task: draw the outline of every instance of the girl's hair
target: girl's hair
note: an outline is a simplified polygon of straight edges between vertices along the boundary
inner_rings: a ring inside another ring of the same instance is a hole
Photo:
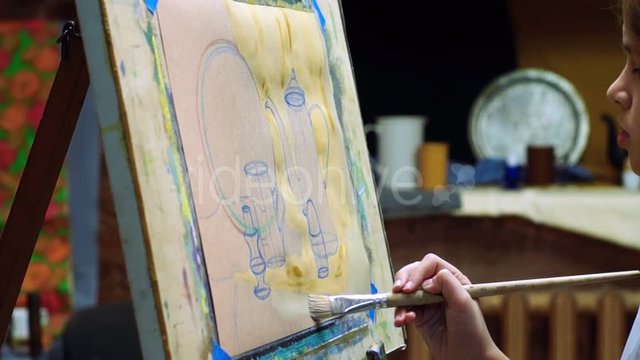
[[[632,31],[636,36],[640,37],[640,0],[621,0],[622,10],[622,19],[628,30]]]

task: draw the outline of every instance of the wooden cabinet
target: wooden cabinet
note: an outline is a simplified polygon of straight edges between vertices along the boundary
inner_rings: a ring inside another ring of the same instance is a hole
[[[387,220],[385,226],[392,262],[396,270],[408,263],[418,260],[429,252],[435,253],[454,264],[474,282],[485,282],[637,269],[640,262],[640,251],[623,247],[609,242],[537,224],[518,217],[463,217],[440,215]],[[640,302],[640,280],[625,280],[601,285],[584,286],[553,292],[539,292],[481,299],[481,304],[490,331],[496,342],[512,359],[605,359],[618,358]],[[414,330],[410,328],[407,342],[408,350],[390,355],[391,359],[430,359],[425,353],[423,341]]]

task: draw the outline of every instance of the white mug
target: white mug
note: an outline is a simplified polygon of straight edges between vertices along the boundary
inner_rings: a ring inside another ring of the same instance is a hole
[[[375,124],[369,124],[364,126],[365,134],[373,130],[377,135],[377,156],[378,164],[377,169],[380,185],[389,188],[396,189],[417,188],[419,184],[419,173],[417,169],[418,160],[417,156],[418,150],[423,141],[424,129],[428,119],[424,116],[416,115],[389,115],[377,117]]]

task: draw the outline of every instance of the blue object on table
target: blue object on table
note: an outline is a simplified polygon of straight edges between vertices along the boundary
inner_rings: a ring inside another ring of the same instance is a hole
[[[518,165],[511,165],[505,164],[504,188],[509,189],[517,189],[520,185],[522,177],[522,167]]]
[[[475,179],[477,184],[501,184],[505,177],[505,170],[506,162],[502,159],[487,158],[479,160],[475,165],[475,173],[476,175]]]
[[[556,170],[556,182],[562,183],[571,182],[589,182],[594,180],[593,176],[590,170],[586,168],[579,165],[573,165],[565,167],[558,167]]]
[[[489,158],[479,160],[474,166],[458,163],[451,162],[449,168],[448,176],[450,185],[454,186],[458,189],[463,188],[469,188],[475,185],[498,185],[510,189],[514,189],[519,187],[526,176],[526,167],[519,165],[510,165],[504,159]],[[579,165],[571,165],[567,166],[557,166],[555,170],[555,183],[561,183],[589,182],[594,180],[590,171],[586,168]]]

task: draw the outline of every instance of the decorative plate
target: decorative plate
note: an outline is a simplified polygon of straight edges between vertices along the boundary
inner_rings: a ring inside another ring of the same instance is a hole
[[[469,124],[470,141],[475,155],[478,159],[487,158],[495,158],[516,161],[520,164],[526,164],[526,149],[528,145],[553,145],[557,165],[572,165],[578,162],[587,143],[589,131],[589,118],[583,101],[574,87],[569,81],[557,74],[546,70],[536,69],[522,69],[504,75],[496,79],[484,89],[474,103]]]

